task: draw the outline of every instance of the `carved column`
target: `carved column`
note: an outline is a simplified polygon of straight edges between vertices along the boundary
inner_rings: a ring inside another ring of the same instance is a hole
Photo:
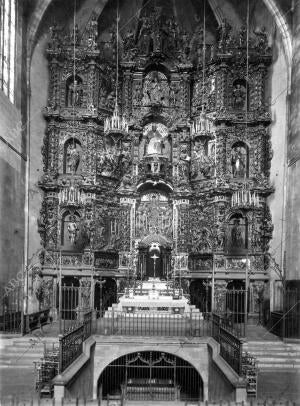
[[[220,66],[216,74],[216,87],[217,91],[216,98],[216,108],[217,110],[221,110],[225,108],[227,104],[226,103],[226,94],[227,74],[228,68],[226,64],[223,62]]]
[[[130,116],[132,108],[132,76],[131,71],[127,69],[124,73],[123,80],[123,93],[122,97],[123,105],[123,114],[128,117]]]
[[[184,103],[186,116],[189,116],[190,114],[190,76],[186,71],[183,75],[182,82],[183,80],[184,98]]]

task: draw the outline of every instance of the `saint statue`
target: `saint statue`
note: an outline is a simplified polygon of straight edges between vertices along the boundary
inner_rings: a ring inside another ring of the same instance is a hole
[[[163,155],[164,144],[162,135],[160,133],[157,129],[156,125],[154,123],[152,126],[152,130],[148,133],[147,137],[149,140],[149,142],[147,146],[147,155],[152,155],[154,154]]]
[[[68,106],[80,107],[82,105],[82,101],[83,91],[81,86],[76,79],[72,82],[71,82],[68,88]]]
[[[74,216],[70,217],[70,221],[71,220],[68,225],[67,230],[68,228],[69,239],[72,244],[74,244],[77,236],[78,231],[78,227],[76,222],[76,218],[77,217]]]
[[[231,162],[232,168],[232,173],[233,177],[245,177],[246,175],[246,153],[244,148],[242,147],[235,147],[232,152]]]
[[[78,149],[77,150],[76,145],[75,143],[71,143],[68,147],[67,154],[67,169],[68,173],[75,174],[76,174],[80,161],[80,153]]]
[[[234,86],[233,91],[233,104],[234,108],[238,109],[242,109],[241,110],[245,108],[246,100],[246,88],[242,85],[239,83],[238,83]]]
[[[244,238],[243,240],[242,230],[239,219],[235,219],[234,222],[231,232],[231,237],[232,247],[235,248],[242,248],[244,244]]]

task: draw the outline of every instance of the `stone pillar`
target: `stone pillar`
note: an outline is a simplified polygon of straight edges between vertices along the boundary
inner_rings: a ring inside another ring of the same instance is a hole
[[[286,270],[287,280],[295,280],[300,281],[300,209],[300,141],[300,49],[300,2],[295,2],[293,17],[293,51],[291,79],[290,111],[289,124],[289,130],[287,144],[287,180],[286,203]]]

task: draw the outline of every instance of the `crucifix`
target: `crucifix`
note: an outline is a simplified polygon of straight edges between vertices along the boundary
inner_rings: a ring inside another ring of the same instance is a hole
[[[153,259],[154,267],[154,279],[156,276],[156,260],[160,257],[158,256],[154,253],[153,256],[149,257],[152,259]]]

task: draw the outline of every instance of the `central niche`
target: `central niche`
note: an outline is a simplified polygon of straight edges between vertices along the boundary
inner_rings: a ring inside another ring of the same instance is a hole
[[[149,235],[160,235],[168,240],[172,240],[172,208],[169,202],[167,195],[157,191],[151,191],[142,195],[141,200],[136,212],[136,236],[139,240]]]
[[[149,157],[153,156],[170,158],[170,154],[171,150],[170,143],[168,139],[168,128],[164,124],[160,123],[151,122],[144,127],[143,133],[143,137],[140,148],[140,156]]]
[[[144,82],[143,93],[143,97],[142,102],[143,106],[151,106],[155,105],[164,106],[168,106],[169,102],[169,86],[167,78],[162,72],[158,71],[151,71],[146,75]]]

